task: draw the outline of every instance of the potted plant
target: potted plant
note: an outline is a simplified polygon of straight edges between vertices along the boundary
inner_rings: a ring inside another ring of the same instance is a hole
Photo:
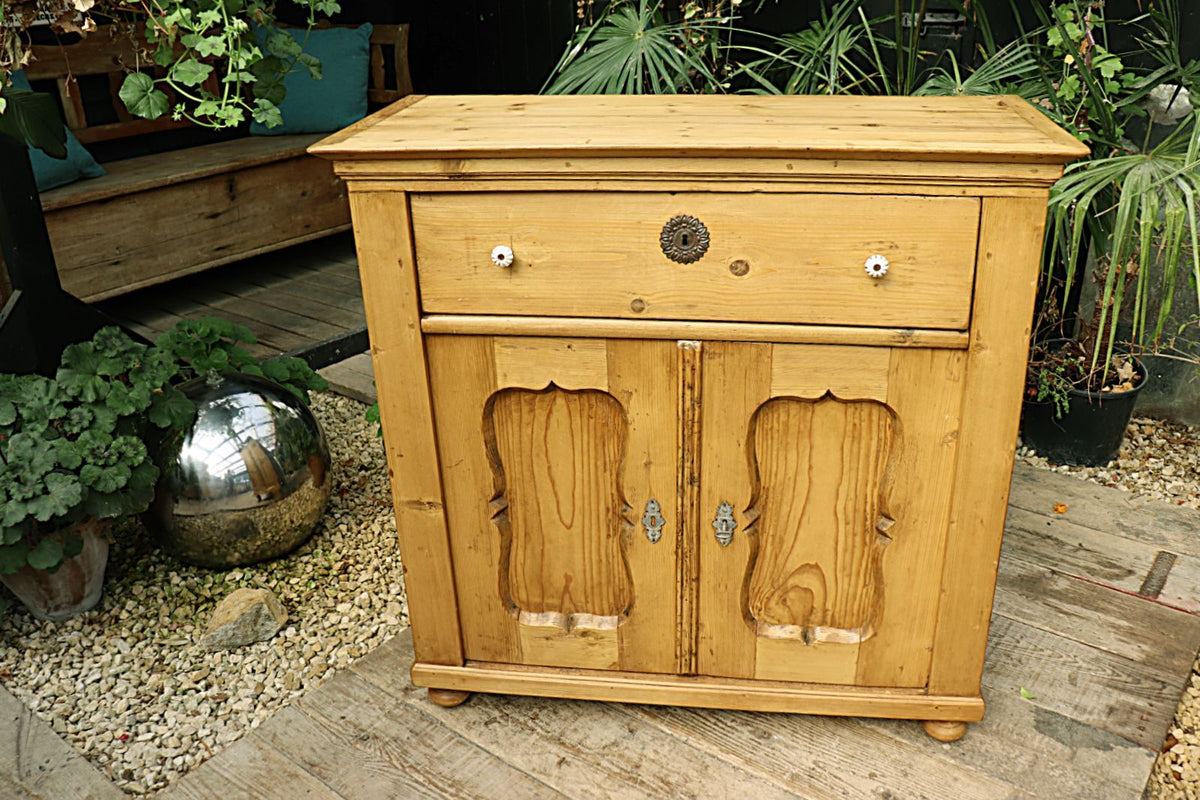
[[[0,374],[0,578],[37,618],[58,621],[91,609],[99,599],[108,553],[107,531],[115,519],[145,512],[154,498],[159,471],[149,452],[164,433],[184,429],[194,418],[195,405],[187,396],[188,386],[212,373],[240,373],[274,380],[307,402],[309,390],[327,389],[327,383],[298,358],[284,356],[260,362],[239,345],[255,341],[249,330],[219,318],[180,322],[151,346],[138,344],[115,326],[100,330],[90,341],[67,346],[55,377]]]
[[[192,413],[184,397],[168,385],[176,371],[169,357],[136,343],[117,328],[101,329],[91,341],[67,346],[55,379],[36,375],[0,375],[0,580],[39,618],[58,621],[90,609],[99,599],[108,552],[107,530],[112,520],[144,510],[151,500],[158,471],[148,457],[143,438],[147,424],[162,427],[183,422]]]
[[[1047,44],[1041,50],[1045,95],[1039,106],[1093,149],[1091,157],[1070,166],[1051,192],[1047,239],[1047,267],[1039,316],[1030,357],[1022,429],[1025,442],[1050,460],[1096,466],[1117,456],[1138,393],[1149,377],[1137,356],[1171,350],[1174,331],[1166,330],[1185,254],[1191,257],[1193,271],[1200,270],[1195,203],[1200,190],[1200,117],[1191,111],[1187,86],[1200,69],[1194,62],[1183,64],[1178,52],[1178,15],[1174,3],[1165,3],[1143,15],[1139,41],[1142,71],[1133,70],[1105,47],[1109,36],[1097,2],[1058,3],[1044,17]],[[1081,309],[1074,318],[1069,314],[1073,301]],[[1128,138],[1140,128],[1139,145]]]

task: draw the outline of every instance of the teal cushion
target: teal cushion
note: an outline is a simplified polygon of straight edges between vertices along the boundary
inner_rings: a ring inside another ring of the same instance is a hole
[[[317,58],[321,63],[322,80],[316,80],[302,67],[283,78],[287,93],[279,106],[283,124],[271,129],[259,123],[251,123],[250,133],[260,135],[270,135],[331,132],[341,129],[363,118],[367,112],[367,90],[372,26],[368,23],[356,28],[312,29],[304,46],[305,52]],[[286,33],[299,42],[304,38],[304,29],[285,29]]]
[[[66,157],[61,159],[53,157],[34,147],[29,146],[29,154],[35,177],[38,190],[43,191],[74,182],[82,178],[92,178],[104,175],[105,171],[70,131],[66,128]],[[13,72],[11,77],[14,89],[33,90],[23,71]]]

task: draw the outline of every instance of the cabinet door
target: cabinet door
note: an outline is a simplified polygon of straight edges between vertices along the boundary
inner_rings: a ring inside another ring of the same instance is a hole
[[[896,687],[921,687],[927,682],[937,608],[960,413],[964,353],[956,350],[705,342],[702,361],[701,467],[698,611],[698,670],[701,674],[762,679]]]
[[[679,356],[674,342],[483,336],[429,336],[426,343],[455,581],[466,658],[479,661],[657,672],[676,672],[677,640],[678,440]]]

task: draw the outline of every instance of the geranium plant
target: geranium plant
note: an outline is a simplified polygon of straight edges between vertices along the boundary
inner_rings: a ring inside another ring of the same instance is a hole
[[[323,390],[329,385],[300,358],[280,357],[259,361],[239,344],[255,342],[250,330],[217,317],[183,322],[161,335],[152,347],[134,342],[117,327],[103,328],[90,341],[67,346],[55,377],[0,374],[0,574],[14,573],[26,565],[50,571],[80,551],[81,540],[62,533],[82,519],[111,519],[144,512],[152,501],[158,470],[147,455],[146,440],[155,430],[178,429],[191,423],[196,407],[177,386],[194,377],[233,372],[269,378],[281,383],[307,403],[309,390]]]
[[[0,6],[0,86],[8,84],[8,75],[28,62],[30,53],[26,31],[37,22],[48,24],[55,32],[87,34],[101,22],[122,26],[139,45],[138,50],[146,55],[146,63],[125,64],[129,70],[118,94],[131,113],[151,120],[167,114],[213,128],[235,127],[250,118],[271,128],[281,123],[278,106],[285,94],[284,75],[303,69],[319,80],[321,65],[315,57],[302,51],[307,32],[322,18],[341,10],[336,0],[291,0],[306,13],[306,32],[301,42],[276,27],[276,0],[6,0]],[[158,75],[140,70],[151,65],[160,68]],[[0,114],[5,113],[5,100],[0,97]]]
[[[169,356],[136,343],[117,328],[105,328],[89,342],[71,345],[63,352],[62,365],[54,379],[36,375],[0,375],[0,573],[14,573],[26,565],[50,571],[80,551],[82,540],[61,533],[84,518],[110,519],[146,510],[152,498],[158,470],[148,458],[143,436],[148,423],[162,427],[185,423],[193,412],[188,401],[168,384],[178,370]]]

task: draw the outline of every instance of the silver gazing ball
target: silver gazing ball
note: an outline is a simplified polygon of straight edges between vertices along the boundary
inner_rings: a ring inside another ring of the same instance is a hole
[[[220,568],[245,565],[289,553],[312,534],[326,507],[332,485],[331,460],[324,434],[310,410],[289,390],[269,380],[239,374],[192,380],[178,387],[197,405],[197,414],[189,429],[172,433],[151,449],[161,473],[154,502],[142,519],[163,547],[180,559],[201,566]]]

